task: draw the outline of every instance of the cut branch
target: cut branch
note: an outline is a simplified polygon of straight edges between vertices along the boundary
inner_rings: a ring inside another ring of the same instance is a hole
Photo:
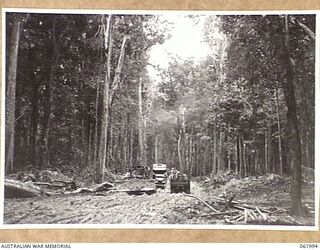
[[[185,194],[185,193],[182,195],[194,198],[198,200],[204,204],[209,208],[216,213],[220,213],[220,211],[218,211],[218,210],[214,208],[206,202],[200,198],[194,195],[189,194]]]
[[[231,215],[229,216],[236,214],[240,213],[238,212],[240,211],[227,211],[225,212],[217,212],[204,215],[203,215],[200,217],[214,216],[227,215]]]

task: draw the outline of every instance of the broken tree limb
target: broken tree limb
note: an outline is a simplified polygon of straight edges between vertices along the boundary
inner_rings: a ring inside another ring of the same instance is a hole
[[[261,217],[263,221],[267,221],[267,217],[266,214],[262,213],[258,207],[255,207],[255,208]]]
[[[71,192],[72,194],[83,193],[93,193],[93,190],[89,188],[79,188],[76,190]]]
[[[244,222],[247,223],[248,217],[248,210],[246,209],[244,209]]]
[[[228,211],[224,212],[212,213],[209,214],[201,215],[201,217],[213,216],[228,215],[238,214],[240,212],[238,211]]]
[[[237,222],[238,222],[244,219],[244,215],[242,215],[235,220]]]
[[[229,219],[232,220],[236,220],[240,218],[241,217],[243,217],[243,214],[238,214],[240,215],[235,216]]]
[[[66,186],[62,184],[56,184],[45,182],[33,182],[34,185],[40,186],[53,187],[58,188],[62,188]]]
[[[54,179],[51,181],[55,182],[62,183],[66,185],[69,185],[74,184],[76,183],[72,180],[68,180],[68,181],[58,179]]]
[[[105,191],[105,190],[107,191],[115,187],[114,186],[112,183],[106,182],[104,182],[96,186],[91,190],[94,192],[101,191]]]
[[[54,180],[54,181],[50,183],[48,182],[33,182],[34,185],[39,186],[44,186],[48,188],[68,188],[72,190],[76,190],[77,188],[76,183],[73,181],[68,182],[60,180]]]
[[[256,207],[244,204],[245,205],[232,205],[232,207],[238,209],[242,210],[247,209],[255,210],[256,208]],[[260,208],[260,212],[261,211],[265,213],[269,213],[269,211],[265,209]]]
[[[232,207],[240,210],[244,210],[243,211],[247,209],[246,207],[237,205],[233,205]]]
[[[233,200],[228,201],[230,202],[230,206],[235,208],[238,209],[242,210],[247,209],[255,210],[255,206],[253,206],[245,204],[240,204],[243,202],[237,201]],[[216,197],[212,197],[212,199],[216,200],[217,203],[222,205],[226,205],[226,200],[223,198]],[[260,212],[261,211],[265,213],[268,213],[271,212],[266,209],[260,208]]]
[[[247,212],[248,218],[249,216],[252,221],[256,220],[256,216],[254,212],[251,210],[247,210]]]
[[[252,215],[253,219],[253,220],[257,220],[258,218],[258,217],[253,210],[249,210],[251,215]]]
[[[130,195],[139,195],[144,194],[144,193],[149,195],[155,193],[156,193],[157,190],[154,188],[143,188],[139,189],[116,189],[112,191],[117,192],[125,192]]]
[[[211,197],[212,199],[217,201],[217,202],[221,204],[225,204],[225,199],[224,198],[216,197]],[[238,201],[234,201],[233,198],[230,202],[230,204],[239,204],[242,202]]]
[[[220,213],[220,211],[218,211],[218,210],[214,208],[206,202],[200,198],[194,195],[188,194],[183,193],[184,196],[186,196],[194,198],[198,200],[204,204],[209,208],[216,213]]]

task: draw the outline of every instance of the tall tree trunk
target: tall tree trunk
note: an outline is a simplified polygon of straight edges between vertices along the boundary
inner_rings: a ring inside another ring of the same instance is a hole
[[[268,153],[267,157],[269,169],[270,173],[274,173],[274,165],[272,160],[273,156],[273,152],[272,139],[272,121],[269,121],[268,126],[267,140],[268,146]]]
[[[124,173],[125,171],[125,169],[128,164],[128,153],[127,155],[128,149],[128,126],[127,113],[123,119],[123,132],[124,130],[123,139],[124,137],[123,144],[123,162],[121,170],[121,173]]]
[[[227,167],[228,171],[231,171],[231,149],[229,148],[227,148]],[[230,136],[230,124],[228,124],[228,132],[225,138],[226,138],[225,141],[228,141]]]
[[[159,134],[157,133],[155,137],[155,142],[154,149],[155,147],[154,155],[155,153],[155,157],[154,161],[156,165],[157,164],[159,163],[158,158],[158,146]]]
[[[204,171],[204,175],[207,175],[207,172],[210,168],[210,140],[208,140],[207,142],[206,140],[206,145],[205,156],[206,162]]]
[[[240,172],[239,172],[242,178],[243,177],[245,176],[244,165],[243,150],[243,141],[241,137],[239,139],[239,158],[240,168]]]
[[[198,175],[199,161],[199,157],[198,152],[199,152],[198,148],[199,148],[198,144],[199,146],[198,141],[198,136],[195,137],[194,148],[194,173],[193,171],[195,177],[196,176]]]
[[[42,163],[44,167],[48,167],[50,164],[50,159],[49,155],[50,155],[49,143],[51,127],[52,112],[53,92],[54,80],[58,59],[58,42],[56,36],[56,17],[54,17],[52,27],[52,55],[50,72],[49,74],[49,78],[45,87],[46,87],[46,100],[44,120],[43,144],[44,148],[43,157]]]
[[[238,134],[236,140],[236,146],[235,144],[236,150],[236,173],[239,174],[240,174],[241,170],[241,166],[240,151],[240,139]]]
[[[138,93],[139,117],[139,150],[140,148],[139,163],[140,165],[145,166],[147,165],[147,159],[145,143],[145,124],[143,110],[142,88],[142,78],[140,77],[138,89]]]
[[[249,170],[249,166],[247,157],[246,152],[246,144],[243,140],[243,153],[244,169],[244,175],[245,177],[248,176]]]
[[[183,108],[182,115],[181,133],[181,149],[182,169],[185,174],[186,170],[186,160],[185,143],[186,126],[185,119],[185,114],[186,110],[187,109]]]
[[[185,171],[186,164],[185,163],[186,159],[185,154],[185,108],[182,108],[181,116],[182,115],[181,120],[179,116],[178,119],[178,126],[180,127],[179,132],[178,146],[177,151],[178,149],[179,165],[180,171],[183,172]]]
[[[213,126],[213,152],[212,169],[211,178],[213,178],[213,177],[217,172],[217,130],[216,132],[217,128],[216,121]]]
[[[268,144],[268,129],[265,133],[265,149],[264,153],[265,151],[264,157],[265,155],[265,173],[268,173],[269,171],[269,167],[268,163],[269,165],[268,156],[269,155],[268,152],[269,151]]]
[[[182,141],[181,135],[181,131],[179,131],[179,136],[177,145],[177,149],[179,164],[179,170],[182,171],[183,164],[182,163],[181,147],[181,139]]]
[[[278,131],[279,135],[278,142],[279,160],[279,173],[282,177],[283,173],[283,169],[282,152],[282,133],[281,124],[279,108],[279,102],[278,89],[276,86],[275,92],[276,102],[277,120]]]
[[[257,175],[258,173],[258,165],[259,157],[257,149],[254,154],[254,175]]]
[[[111,20],[112,16],[108,15],[107,24],[105,27],[104,18],[102,16],[102,26],[105,31],[104,35],[105,45],[105,51],[107,51],[107,59],[105,71],[105,76],[103,88],[102,102],[103,104],[102,114],[103,118],[102,117],[101,131],[98,154],[98,163],[100,163],[96,165],[96,182],[100,183],[104,180],[105,166],[107,150],[107,136],[108,132],[109,110],[109,99],[110,77],[111,67],[112,45],[113,47],[112,40]]]
[[[129,155],[129,169],[132,169],[133,165],[133,150],[134,138],[133,129],[130,129],[130,140]]]
[[[7,98],[6,112],[7,116],[6,123],[6,173],[12,173],[14,170],[14,150],[15,128],[15,113],[16,91],[17,68],[19,45],[20,38],[21,36],[23,23],[25,20],[25,16],[18,15],[14,15],[13,25],[11,33],[9,52],[8,72],[7,87],[6,100]]]
[[[92,129],[90,124],[91,124],[89,121],[88,126],[88,131],[89,129],[88,138],[88,150],[87,165],[90,166],[91,166],[92,162]]]
[[[30,78],[33,84],[32,85],[32,96],[30,102],[31,109],[30,120],[30,129],[29,133],[30,133],[28,145],[29,162],[33,165],[37,165],[37,145],[38,125],[39,117],[38,106],[39,96],[38,91],[40,84],[41,81],[35,77],[34,70],[35,72],[36,65],[33,65],[30,69]],[[29,48],[30,51],[28,59],[31,62],[36,60],[36,52],[37,52],[35,48]]]
[[[111,120],[111,106],[113,102],[115,93],[120,86],[121,82],[121,77],[120,77],[123,65],[125,53],[125,48],[126,42],[128,39],[127,35],[123,38],[117,65],[115,71],[114,78],[111,84],[111,62],[113,42],[112,37],[112,15],[109,15],[106,27],[103,19],[103,30],[105,30],[104,36],[105,40],[105,50],[108,49],[106,67],[106,71],[104,83],[103,94],[103,116],[101,128],[101,133],[99,147],[99,164],[96,169],[97,175],[97,181],[100,182],[104,180],[105,174],[105,169],[108,168],[108,163],[107,159],[108,151],[108,137],[109,133],[108,127]]]
[[[193,133],[193,129],[192,127],[191,136],[190,134],[189,149],[189,166],[188,173],[191,178],[192,175],[192,171],[194,159],[193,161],[193,139],[194,141],[193,136],[194,138]]]
[[[93,165],[96,166],[97,166],[96,172],[97,174],[96,178],[96,182],[99,182],[100,177],[98,175],[99,170],[97,158],[98,156],[99,145],[98,142],[98,137],[99,119],[99,105],[100,87],[100,81],[98,81],[97,84],[96,94],[95,105],[95,121],[94,134],[94,138],[93,147],[94,145],[93,154]],[[102,63],[102,58],[100,61],[101,65]]]
[[[224,170],[224,166],[225,168],[224,163],[225,165],[224,158],[224,132],[220,131],[219,134],[219,145],[218,162],[218,173],[222,173]]]
[[[292,199],[291,210],[292,214],[297,215],[301,215],[302,211],[301,202],[301,148],[300,135],[297,114],[297,109],[295,96],[294,79],[294,72],[292,62],[290,57],[290,53],[289,42],[290,38],[289,33],[288,17],[286,14],[283,26],[283,19],[279,17],[279,24],[282,30],[284,31],[282,37],[283,41],[283,46],[280,57],[280,62],[282,66],[284,73],[282,84],[283,89],[288,110],[287,111],[287,126],[286,126],[288,138],[289,156],[289,160],[292,171],[292,176],[291,199]]]

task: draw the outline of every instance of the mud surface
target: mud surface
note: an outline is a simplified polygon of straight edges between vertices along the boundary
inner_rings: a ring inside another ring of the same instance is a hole
[[[4,199],[4,224],[11,224],[204,224],[227,224],[225,215],[215,215],[211,209],[202,202],[192,197],[184,195],[183,193],[171,194],[168,186],[164,189],[158,189],[155,194],[130,195],[125,192],[112,191],[88,194],[64,194],[31,198],[22,198]],[[303,217],[294,218],[289,215],[290,201],[290,184],[288,180],[277,176],[268,175],[259,178],[233,179],[222,185],[217,185],[197,178],[191,182],[191,194],[195,195],[219,211],[225,211],[225,208],[215,203],[214,198],[224,195],[233,195],[235,200],[247,205],[257,206],[270,211],[269,216],[273,224],[314,225],[314,184],[303,184],[303,203],[305,211]],[[123,182],[121,188],[126,187]]]

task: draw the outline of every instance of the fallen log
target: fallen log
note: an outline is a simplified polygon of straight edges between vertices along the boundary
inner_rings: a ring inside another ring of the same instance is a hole
[[[229,218],[230,221],[236,220],[241,217],[243,217],[243,214],[239,214],[233,217]]]
[[[234,221],[238,222],[244,219],[245,215],[244,217],[244,214],[243,214]]]
[[[25,183],[20,181],[9,179],[5,179],[5,187],[4,185],[5,193],[5,198],[26,198],[37,197],[44,193],[41,188],[36,186],[31,182],[29,182]]]
[[[73,190],[76,190],[77,189],[77,185],[76,185],[75,181],[71,180],[72,181],[67,181],[54,179],[53,182],[62,183],[64,184],[64,187],[68,187]]]
[[[76,190],[71,192],[72,194],[85,193],[93,193],[94,191],[92,189],[88,188],[79,188]]]
[[[66,186],[62,184],[56,184],[45,182],[33,182],[34,185],[41,186],[51,187],[58,188],[62,188]]]
[[[242,204],[242,202],[233,200],[230,200],[230,204],[228,204],[232,207],[243,210],[245,209],[249,209],[254,210],[257,208],[254,206],[249,205],[245,204]],[[227,205],[225,199],[217,197],[212,197],[212,199],[216,200],[218,204],[223,205]],[[261,211],[265,213],[269,213],[271,212],[266,209],[260,208],[260,212]]]
[[[218,211],[218,210],[214,208],[206,202],[200,198],[194,195],[183,193],[184,196],[186,196],[194,198],[198,200],[204,204],[209,208],[216,213],[220,213],[220,211]]]
[[[154,188],[144,188],[140,189],[124,189],[112,190],[115,192],[125,192],[130,195],[141,195],[145,193],[149,195],[157,192],[158,191]]]
[[[225,203],[225,199],[224,198],[216,197],[211,197],[212,199],[217,201],[218,202],[223,202],[223,205]],[[231,203],[232,204],[238,204],[242,202],[238,201],[232,200]]]
[[[106,182],[102,182],[104,183],[99,184],[92,189],[93,192],[102,191],[107,191],[115,187],[114,186],[112,183]]]
[[[250,216],[251,220],[258,220],[258,217],[253,210],[247,210],[249,211],[248,215]]]
[[[201,215],[201,217],[214,216],[226,215],[230,215],[230,216],[234,214],[238,214],[240,212],[238,211],[227,211],[225,212],[209,213],[210,214]]]
[[[267,221],[267,215],[261,212],[259,208],[257,207],[255,207],[255,208],[261,217],[263,221]]]
[[[254,206],[247,205],[243,204],[245,205],[234,205],[231,207],[241,210],[249,209],[252,210],[256,210],[256,207]],[[271,212],[265,209],[260,208],[259,210],[260,212],[263,211],[265,213],[269,213]]]

